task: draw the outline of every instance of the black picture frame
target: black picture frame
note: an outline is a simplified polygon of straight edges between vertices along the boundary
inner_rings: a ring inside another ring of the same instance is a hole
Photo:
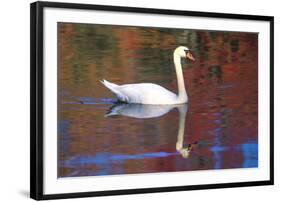
[[[31,83],[30,91],[31,95],[30,100],[30,116],[31,120],[30,125],[30,197],[37,200],[70,198],[114,195],[131,194],[146,193],[179,191],[220,188],[268,185],[274,185],[274,108],[274,28],[274,17],[270,16],[246,15],[222,13],[188,11],[178,10],[156,9],[113,6],[94,5],[70,3],[46,2],[36,2],[31,4],[30,9],[30,46],[31,50],[30,55],[31,68],[30,73],[30,85]],[[270,132],[270,180],[262,181],[256,181],[233,183],[210,184],[185,186],[161,187],[123,190],[101,191],[85,192],[81,192],[62,194],[60,193],[47,195],[43,193],[43,130],[44,126],[43,121],[43,104],[44,106],[43,87],[43,40],[44,42],[43,34],[44,30],[43,29],[44,18],[43,11],[46,7],[52,8],[71,9],[107,11],[117,11],[135,13],[158,14],[171,15],[188,16],[247,20],[262,21],[266,21],[270,23],[270,87],[270,97],[268,98],[270,101]]]

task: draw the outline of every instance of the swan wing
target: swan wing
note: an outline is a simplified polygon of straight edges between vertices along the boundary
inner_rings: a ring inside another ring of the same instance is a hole
[[[139,84],[131,84],[121,85],[119,89],[120,89],[120,92],[128,98],[127,102],[131,103],[150,104],[173,104],[177,99],[177,95],[161,86],[157,85],[158,84],[146,83],[141,83]]]
[[[176,104],[177,99],[177,95],[163,87],[156,84],[148,83],[132,84],[118,85],[104,80],[102,81],[101,81],[107,88],[117,96],[118,100],[129,103],[150,104]]]

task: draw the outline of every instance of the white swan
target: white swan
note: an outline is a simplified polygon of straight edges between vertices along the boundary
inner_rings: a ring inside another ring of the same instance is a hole
[[[128,103],[149,104],[157,105],[178,104],[187,103],[188,98],[185,87],[183,73],[182,74],[181,58],[186,58],[192,61],[196,61],[188,48],[183,46],[180,46],[175,49],[173,56],[175,67],[177,79],[178,87],[178,95],[157,84],[147,83],[131,84],[119,85],[109,82],[105,80],[101,81],[109,90],[115,94],[120,101]]]

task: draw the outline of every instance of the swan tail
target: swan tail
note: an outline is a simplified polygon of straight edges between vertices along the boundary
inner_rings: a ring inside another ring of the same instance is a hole
[[[100,82],[103,83],[106,87],[111,88],[109,87],[114,88],[119,87],[119,85],[112,83],[104,79]]]
[[[100,82],[107,88],[115,94],[119,93],[118,92],[117,88],[119,87],[119,86],[113,83],[109,82],[105,80],[101,80]]]
[[[100,81],[101,83],[113,93],[117,96],[118,99],[124,102],[126,102],[126,96],[123,95],[118,88],[120,87],[119,85],[109,82],[104,79]]]

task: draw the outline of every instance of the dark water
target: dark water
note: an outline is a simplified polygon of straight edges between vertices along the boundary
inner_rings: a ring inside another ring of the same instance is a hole
[[[220,32],[112,26],[74,24],[60,23],[58,34],[59,49],[58,110],[58,177],[107,175],[141,173],[219,169],[240,168],[258,167],[258,104],[257,57],[258,51],[257,34],[249,33]],[[148,82],[159,84],[177,93],[177,82],[172,57],[173,50],[180,45],[188,46],[197,60],[193,63],[187,63],[183,61],[183,71],[189,98],[189,104],[173,106],[151,106],[120,104],[115,104],[115,98],[98,80],[105,79],[118,84]]]

